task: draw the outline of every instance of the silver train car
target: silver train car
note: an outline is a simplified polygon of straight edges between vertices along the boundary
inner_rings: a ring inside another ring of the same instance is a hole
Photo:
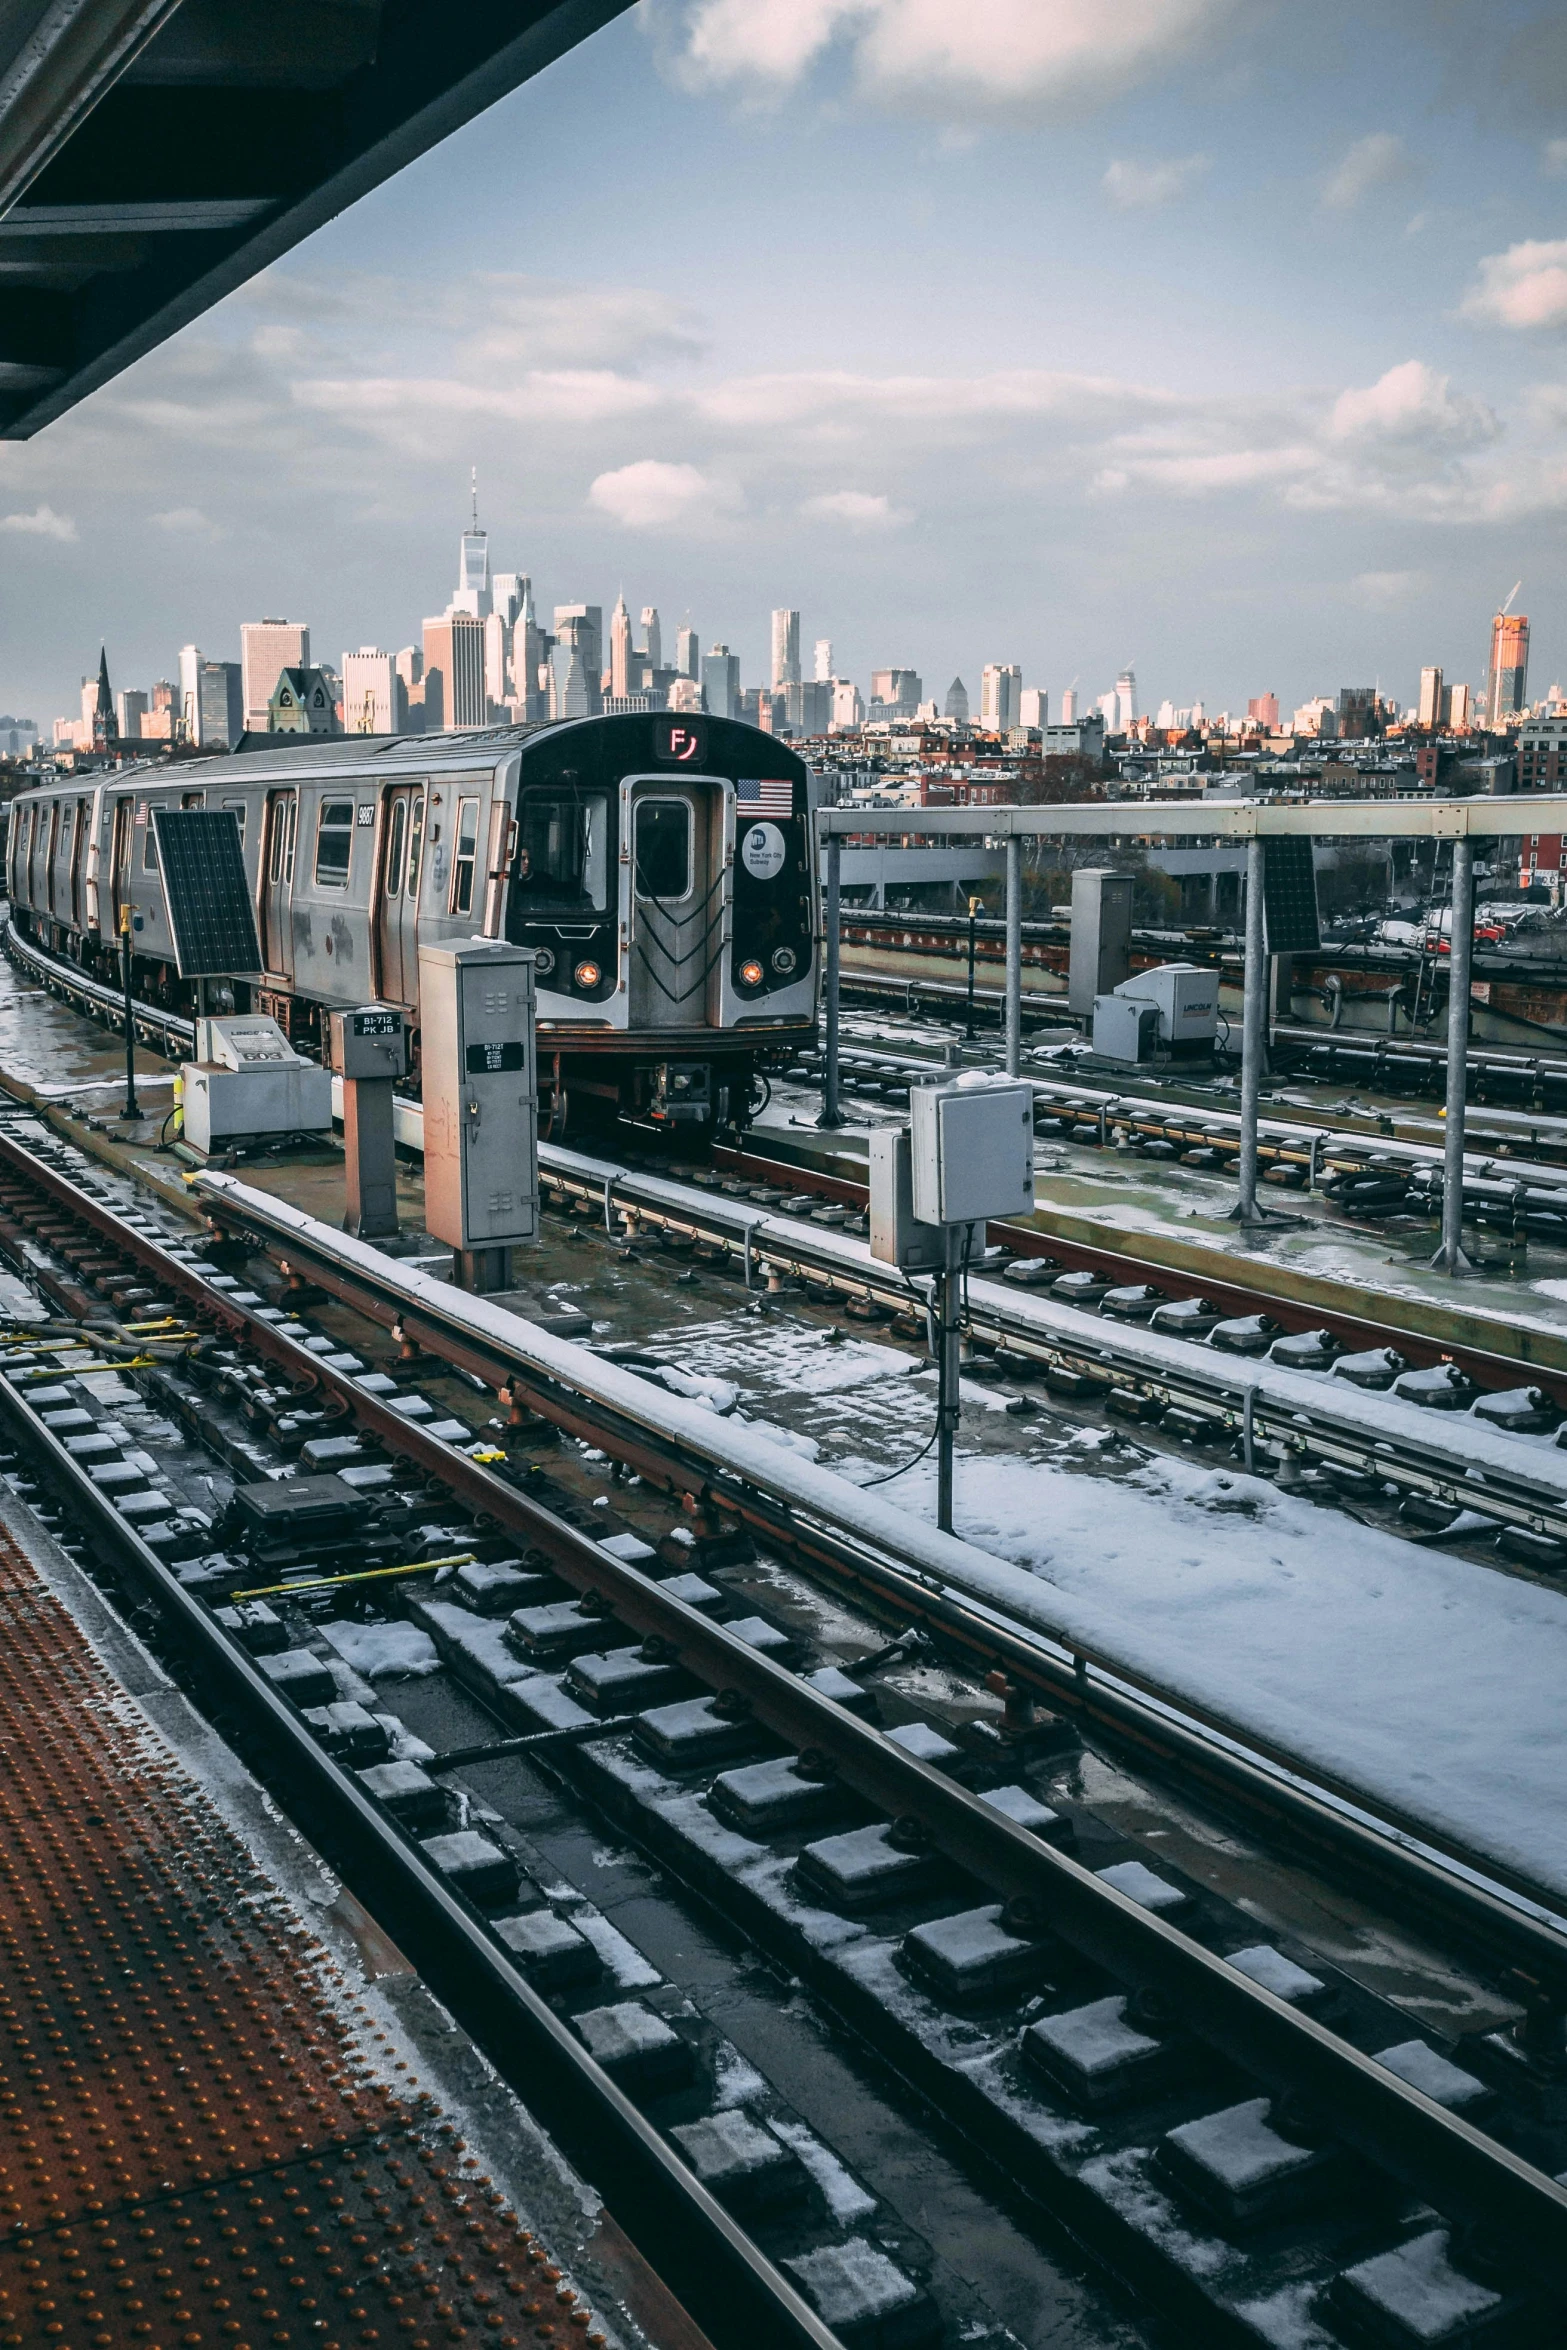
[[[427,737],[298,739],[234,755],[82,778],[18,795],[11,812],[7,861],[12,926],[22,941],[110,986],[119,982],[122,914],[130,913],[136,998],[172,1011],[194,1010],[194,989],[177,975],[150,810],[183,805],[233,809],[240,826],[265,970],[234,981],[235,1008],[271,1013],[299,1047],[327,1056],[330,1011],[376,1000],[406,1007],[417,1047],[419,943],[482,934],[535,951],[541,1108],[550,1131],[616,1117],[691,1135],[743,1130],[765,1099],[767,1073],[815,1036],[820,950],[815,844],[805,763],[784,743],[732,720],[657,712]]]

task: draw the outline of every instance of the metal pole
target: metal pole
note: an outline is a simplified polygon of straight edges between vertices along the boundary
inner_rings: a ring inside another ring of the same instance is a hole
[[[1465,836],[1454,840],[1451,907],[1442,1241],[1434,1262],[1456,1277],[1473,1267],[1461,1244],[1462,1224],[1468,1039],[1469,1035],[1474,893],[1473,846]]]
[[[127,904],[121,911],[122,980],[124,1001],[126,1094],[123,1116],[127,1119],[140,1118],[141,1112],[136,1093],[134,1062],[135,1044],[131,910]]]
[[[954,1439],[960,1415],[959,1379],[960,1313],[960,1256],[965,1228],[957,1225],[945,1226],[945,1261],[937,1282],[938,1405],[938,1477],[937,1522],[939,1531],[952,1532]]]
[[[1244,1225],[1267,1220],[1257,1201],[1259,1097],[1264,1064],[1267,1011],[1264,893],[1264,841],[1253,835],[1247,846],[1241,1109],[1240,1194],[1235,1216]]]
[[[823,1100],[817,1124],[822,1129],[837,1129],[844,1123],[839,1106],[839,1056],[841,839],[833,833],[827,839],[827,877],[826,900]]]
[[[1006,886],[1005,1069],[1008,1076],[1017,1077],[1020,1073],[1021,1037],[1021,933],[1022,919],[1021,896],[1021,841],[1014,835],[1009,835],[1006,842]]]

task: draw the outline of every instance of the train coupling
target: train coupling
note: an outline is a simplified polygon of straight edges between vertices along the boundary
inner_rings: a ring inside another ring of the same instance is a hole
[[[701,1062],[672,1061],[656,1065],[649,1115],[656,1123],[700,1125],[710,1122],[713,1110],[711,1066]]]

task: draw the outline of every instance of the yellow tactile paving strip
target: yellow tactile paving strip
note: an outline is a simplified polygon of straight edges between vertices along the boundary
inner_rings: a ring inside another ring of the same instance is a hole
[[[342,2350],[358,2344],[604,2342],[603,2332],[409,2076],[406,2091],[372,2077],[373,2019],[347,1994],[334,1962],[104,1666],[15,1542],[0,1528],[0,2350],[162,2350],[295,2344]]]

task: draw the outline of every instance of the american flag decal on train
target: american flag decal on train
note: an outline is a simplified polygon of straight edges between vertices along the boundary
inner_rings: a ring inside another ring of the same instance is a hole
[[[791,817],[793,810],[793,785],[789,779],[742,779],[736,780],[736,798],[739,811],[747,815],[762,817]]]

